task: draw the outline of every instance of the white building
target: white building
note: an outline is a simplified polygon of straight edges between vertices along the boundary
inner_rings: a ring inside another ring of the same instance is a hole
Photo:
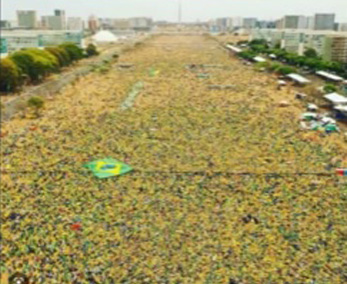
[[[82,31],[84,28],[84,24],[82,18],[76,17],[69,17],[67,20],[67,29],[70,30]]]
[[[347,23],[340,23],[339,26],[339,31],[343,32],[347,32]]]
[[[130,27],[135,30],[150,30],[152,27],[152,19],[144,17],[137,17],[133,18],[130,18]]]
[[[347,63],[347,32],[323,31],[297,30],[260,29],[256,29],[252,31],[250,39],[264,39],[274,46],[280,43],[280,47],[288,51],[302,55],[307,48],[314,48],[321,57],[325,60]]]
[[[36,28],[37,26],[37,12],[35,11],[29,11],[26,10],[22,11],[17,11],[17,18],[18,26],[24,28]]]
[[[245,29],[252,29],[256,27],[257,23],[257,18],[244,18],[243,21],[242,27]]]
[[[60,31],[38,30],[14,30],[10,31],[2,31],[1,39],[6,41],[8,54],[9,53],[25,48],[42,48],[50,46],[56,46],[65,42],[71,42],[81,46],[83,45],[83,33],[79,31]]]

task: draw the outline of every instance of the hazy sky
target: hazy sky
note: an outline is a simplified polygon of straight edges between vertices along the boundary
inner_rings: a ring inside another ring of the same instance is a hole
[[[347,22],[347,0],[181,0],[183,8],[183,21],[207,20],[218,17],[235,16],[248,17],[252,16],[264,19],[276,19],[286,14],[311,15],[318,12],[336,13],[336,20],[342,22]],[[67,16],[78,16],[86,18],[92,13],[99,17],[122,18],[137,16],[146,16],[154,18],[156,20],[165,20],[176,21],[178,17],[178,3],[180,0],[1,0],[1,19],[16,19],[15,11],[22,9],[30,9],[37,10],[40,16],[52,14],[54,9],[62,9],[66,10]]]

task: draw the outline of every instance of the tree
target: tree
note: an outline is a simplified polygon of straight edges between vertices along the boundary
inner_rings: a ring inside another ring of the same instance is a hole
[[[250,46],[255,45],[269,46],[268,45],[268,44],[266,40],[264,39],[255,39],[249,42],[249,44]]]
[[[16,64],[20,69],[22,73],[28,76],[32,82],[37,82],[41,80],[45,76],[52,72],[58,71],[59,67],[58,61],[53,55],[46,51],[32,48],[26,49],[15,52],[10,57]]]
[[[282,66],[276,70],[276,72],[282,75],[287,75],[291,73],[295,73],[296,71],[296,69],[292,67],[288,66]]]
[[[332,93],[337,91],[337,87],[335,85],[331,84],[326,84],[323,89],[325,93]]]
[[[28,107],[32,108],[33,109],[36,116],[38,117],[39,115],[39,111],[43,108],[44,104],[44,102],[42,98],[40,97],[31,97],[27,102]]]
[[[97,50],[96,46],[92,44],[89,44],[86,49],[87,56],[89,57],[98,55],[100,53]]]
[[[317,58],[319,57],[317,51],[315,49],[311,48],[307,48],[304,53],[304,57],[305,56],[309,58]]]
[[[50,53],[57,58],[60,67],[64,67],[70,65],[72,61],[69,55],[66,51],[66,50],[60,47],[48,47],[44,49]]]
[[[283,66],[282,64],[277,62],[273,62],[269,67],[269,71],[276,72]]]
[[[64,49],[68,54],[72,62],[75,61],[77,61],[83,58],[83,50],[75,44],[71,43],[63,43],[65,44],[61,44],[59,47]]]
[[[248,60],[249,60],[253,59],[256,55],[256,53],[250,50],[245,50],[237,54],[242,58]]]
[[[20,71],[16,64],[9,58],[5,58],[0,61],[1,70],[0,75],[0,91],[3,92],[12,92],[16,90],[20,85]]]

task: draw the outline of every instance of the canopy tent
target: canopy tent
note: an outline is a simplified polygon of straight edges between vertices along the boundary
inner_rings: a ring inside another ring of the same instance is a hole
[[[262,57],[258,56],[257,56],[252,59],[256,62],[266,62],[266,59]]]
[[[97,42],[101,43],[105,43],[116,42],[118,41],[118,39],[113,33],[109,31],[103,30],[104,31],[100,31],[93,36],[92,39]]]
[[[347,115],[347,105],[345,106],[341,105],[339,105],[333,108],[336,110],[344,113]]]
[[[324,98],[329,101],[334,105],[347,105],[347,98],[337,93],[332,93],[325,95]]]
[[[241,49],[236,47],[232,45],[228,45],[230,44],[226,45],[226,47],[227,49],[235,52],[238,53],[242,52],[242,50]]]
[[[318,110],[318,106],[314,104],[310,103],[307,105],[307,110],[313,112],[317,111]]]
[[[298,74],[292,73],[288,75],[287,76],[287,77],[300,84],[306,84],[311,82],[311,81],[300,75]]]
[[[324,78],[332,81],[339,82],[345,80],[341,77],[324,71],[319,71],[317,72],[316,73],[316,74]]]

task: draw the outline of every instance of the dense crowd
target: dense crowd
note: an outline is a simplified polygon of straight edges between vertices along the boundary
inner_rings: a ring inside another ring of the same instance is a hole
[[[33,283],[343,283],[347,281],[345,233],[346,181],[335,175],[335,168],[347,165],[347,147],[342,133],[329,134],[301,131],[298,122],[303,106],[290,89],[276,90],[276,78],[255,71],[229,56],[211,39],[200,36],[160,36],[120,56],[119,61],[134,64],[132,69],[113,67],[106,74],[94,73],[81,79],[47,101],[41,117],[34,119],[16,118],[4,124],[2,131],[1,166],[2,193],[1,200],[1,270],[5,276],[17,271],[28,275]],[[110,157],[129,164],[134,170],[122,176],[99,180],[83,167],[85,162]],[[138,81],[144,84],[132,107],[125,110],[120,107]],[[234,85],[234,89],[210,90],[208,85]],[[186,68],[188,64],[211,65],[192,70]],[[282,99],[291,103],[285,108],[277,107]],[[210,74],[201,79],[196,74]]]

